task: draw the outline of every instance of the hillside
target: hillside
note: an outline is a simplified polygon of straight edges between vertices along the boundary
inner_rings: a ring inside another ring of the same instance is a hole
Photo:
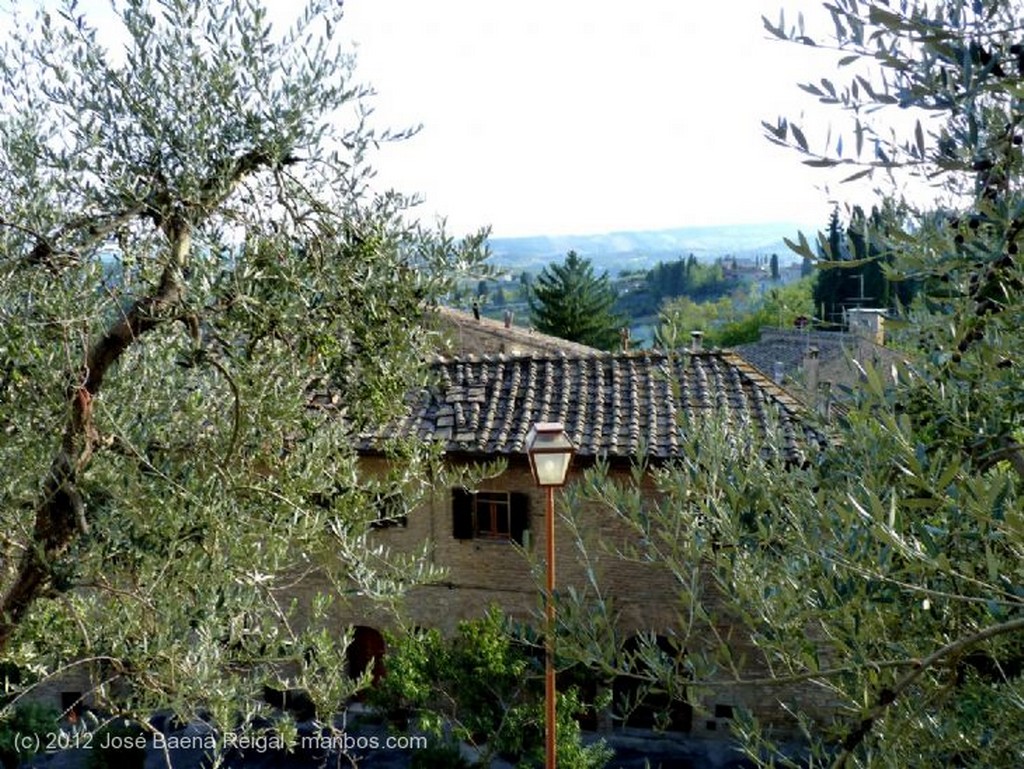
[[[537,270],[551,261],[560,260],[570,249],[590,259],[598,271],[607,270],[614,273],[627,269],[651,268],[658,260],[669,260],[692,253],[702,260],[711,260],[718,256],[733,255],[739,257],[777,253],[783,264],[799,260],[783,243],[783,237],[793,238],[802,226],[789,223],[771,223],[722,226],[687,227],[652,231],[631,231],[592,235],[539,236],[489,239],[493,255],[491,264],[518,270]],[[814,229],[802,227],[809,238]]]

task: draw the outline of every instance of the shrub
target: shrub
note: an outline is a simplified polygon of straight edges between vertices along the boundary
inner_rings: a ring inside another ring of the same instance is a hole
[[[6,711],[5,716],[0,722],[0,760],[7,769],[13,769],[26,760],[46,747],[48,736],[57,732],[59,712],[55,709],[32,703],[26,703]]]

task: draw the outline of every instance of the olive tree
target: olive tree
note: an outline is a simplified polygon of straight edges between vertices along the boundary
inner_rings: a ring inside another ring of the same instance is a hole
[[[831,446],[789,469],[744,450],[733,425],[680,426],[685,436],[681,460],[653,474],[659,494],[642,505],[634,488],[598,478],[576,492],[601,502],[636,531],[635,545],[614,555],[664,564],[679,577],[677,645],[688,650],[689,693],[724,686],[756,687],[760,697],[780,700],[803,724],[807,751],[798,756],[774,750],[773,735],[752,718],[736,719],[750,757],[766,765],[859,766],[1018,766],[1024,761],[1020,739],[1024,698],[1024,388],[1020,388],[1024,334],[1024,276],[1019,251],[1024,226],[1021,79],[1024,74],[1020,3],[986,0],[929,3],[837,0],[825,5],[834,23],[830,40],[782,20],[764,20],[769,33],[793,43],[833,50],[847,83],[815,78],[802,88],[850,115],[846,155],[834,141],[819,145],[811,129],[783,119],[764,124],[769,140],[790,146],[813,167],[849,167],[847,177],[918,175],[941,187],[942,204],[913,211],[913,225],[885,238],[895,257],[889,275],[915,278],[922,292],[907,320],[892,330],[906,360],[881,373],[862,360],[862,382],[829,426]],[[744,658],[720,633],[727,622],[737,626],[757,653]],[[906,138],[885,126],[890,110],[913,115]],[[651,685],[664,689],[672,668],[647,665]],[[793,245],[807,259],[817,256],[803,235]]]
[[[370,124],[369,89],[355,82],[352,57],[338,43],[341,3],[310,0],[286,31],[273,28],[261,3],[244,0],[119,0],[112,5],[116,23],[91,21],[70,1],[15,21],[0,52],[0,461],[0,654],[29,680],[87,662],[102,675],[92,695],[120,707],[208,708],[225,719],[245,712],[246,696],[286,670],[325,707],[334,706],[353,685],[343,677],[344,629],[327,632],[313,620],[346,590],[384,596],[426,574],[417,558],[394,559],[365,540],[375,498],[415,488],[422,459],[414,451],[380,487],[359,479],[352,438],[368,420],[382,418],[418,378],[427,336],[418,320],[456,268],[477,260],[484,233],[460,242],[406,223],[406,197],[371,192],[367,153],[377,144],[410,134],[378,132]],[[304,607],[298,623],[286,588],[313,573],[329,590]]]

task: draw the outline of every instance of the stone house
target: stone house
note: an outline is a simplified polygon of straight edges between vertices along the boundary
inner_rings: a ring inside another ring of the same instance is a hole
[[[429,563],[444,569],[443,579],[413,588],[402,602],[406,623],[451,632],[461,620],[477,618],[495,604],[515,619],[529,624],[540,618],[543,596],[536,568],[544,553],[545,496],[533,482],[523,444],[534,422],[561,421],[576,448],[567,483],[578,483],[587,469],[605,462],[611,477],[627,477],[641,456],[653,467],[677,457],[682,426],[710,417],[726,420],[754,452],[777,451],[780,464],[799,464],[821,445],[823,438],[805,419],[807,408],[755,367],[731,352],[701,349],[699,335],[688,351],[603,353],[540,334],[445,312],[438,323],[464,352],[432,363],[434,385],[411,395],[404,417],[360,438],[359,450],[366,473],[384,473],[390,461],[383,447],[391,438],[436,443],[450,467],[473,467],[501,459],[504,471],[480,481],[471,489],[445,483],[433,484],[417,508],[396,515],[384,505],[372,538],[396,552],[419,553],[426,542]],[[599,581],[616,605],[615,628],[627,646],[642,633],[666,634],[678,623],[675,577],[657,564],[610,559],[603,563]],[[814,696],[811,692],[722,688],[710,700],[654,703],[670,711],[671,729],[694,734],[725,733],[735,707],[745,707],[767,723],[788,725],[788,717],[778,703],[779,698]],[[385,674],[387,649],[383,633],[394,626],[395,616],[373,599],[356,595],[339,604],[335,628],[354,627],[349,654],[350,673],[357,675],[372,666],[376,674]],[[590,574],[577,557],[575,538],[564,517],[556,520],[557,594],[573,588],[585,593]],[[591,532],[613,543],[636,536],[602,509],[580,511]],[[55,681],[48,697],[72,703],[87,685]],[[293,590],[300,603],[325,586],[312,579]],[[762,441],[770,425],[781,427],[783,442],[772,448]],[[651,726],[651,714],[640,709],[630,725]],[[465,353],[465,347],[487,350],[487,354]],[[642,488],[655,492],[649,476]]]
[[[396,551],[413,551],[429,541],[429,560],[446,571],[442,581],[414,588],[403,604],[410,624],[451,632],[459,621],[479,616],[495,603],[513,618],[529,623],[538,620],[543,595],[534,566],[543,558],[545,498],[532,479],[523,444],[534,422],[561,422],[576,448],[567,483],[574,484],[597,462],[605,463],[611,476],[626,477],[641,456],[654,467],[678,455],[681,424],[694,424],[710,416],[727,421],[753,452],[777,451],[780,464],[801,464],[824,438],[804,421],[805,407],[769,378],[733,353],[701,349],[699,336],[686,352],[581,353],[540,347],[517,355],[464,355],[438,359],[433,365],[435,386],[414,394],[404,418],[361,438],[360,450],[367,470],[381,469],[387,460],[380,446],[390,438],[437,443],[451,467],[503,460],[504,472],[483,480],[473,489],[441,485],[432,489],[421,506],[378,530],[379,541]],[[678,622],[675,577],[659,565],[613,560],[604,562],[599,580],[617,607],[616,629],[623,640],[644,633],[665,634]],[[674,729],[696,733],[721,729],[738,705],[749,709],[767,722],[782,724],[787,720],[777,703],[778,693],[722,689],[712,701],[675,704],[671,719]],[[351,660],[354,673],[385,652],[381,633],[391,620],[377,607],[354,602],[346,619],[357,627]],[[577,557],[575,537],[564,517],[556,521],[557,593],[588,590],[588,569]],[[611,542],[636,536],[603,510],[581,511],[589,529]],[[781,427],[783,441],[771,448],[763,441],[770,424]],[[649,477],[643,488],[654,491]]]

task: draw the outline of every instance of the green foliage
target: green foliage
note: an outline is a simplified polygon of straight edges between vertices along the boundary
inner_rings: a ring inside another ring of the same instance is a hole
[[[792,328],[795,320],[801,316],[810,317],[812,309],[811,300],[811,280],[805,279],[797,282],[767,289],[757,299],[732,297],[715,302],[697,303],[685,298],[667,302],[663,307],[660,319],[659,336],[662,344],[673,349],[688,344],[690,332],[698,330],[703,332],[705,345],[724,348],[759,340],[762,327]]]
[[[528,300],[533,324],[540,331],[572,341],[606,350],[614,349],[620,343],[619,331],[625,320],[612,313],[616,298],[607,273],[597,277],[589,260],[581,257],[571,250],[562,264],[550,264],[531,282]]]
[[[1008,467],[984,473],[920,439],[908,419],[885,412],[886,397],[868,397],[863,409],[852,412],[842,441],[807,468],[786,471],[751,456],[730,426],[722,425],[686,437],[683,460],[655,476],[657,497],[627,485],[615,486],[595,475],[578,493],[602,506],[638,535],[639,544],[625,554],[617,543],[598,544],[600,552],[663,565],[679,577],[679,625],[672,630],[676,644],[687,649],[690,693],[720,692],[721,681],[760,678],[748,667],[761,657],[773,661],[773,674],[786,707],[816,716],[807,736],[815,750],[833,758],[866,717],[873,720],[864,744],[853,747],[855,761],[872,766],[948,766],[955,755],[968,766],[1010,766],[1020,762],[1020,743],[999,739],[1001,724],[994,714],[1019,708],[1024,623],[1020,481]],[[763,759],[770,734],[747,721],[749,754]],[[611,649],[604,649],[603,662],[640,675],[642,671]],[[811,706],[809,695],[817,688],[827,691],[835,709],[830,713]],[[580,645],[569,655],[594,666],[594,646]],[[731,643],[712,643],[726,623],[739,626]],[[679,671],[654,669],[664,686],[672,686]],[[736,642],[748,636],[758,658]],[[576,501],[568,509],[588,509]]]
[[[8,769],[13,769],[46,747],[48,737],[58,731],[58,712],[54,709],[30,703],[22,703],[11,709],[7,710],[0,724],[0,763]]]
[[[528,767],[543,761],[544,749],[543,668],[542,651],[528,643],[514,629],[499,608],[493,606],[483,618],[460,623],[455,637],[445,640],[436,629],[389,637],[388,674],[371,693],[371,702],[399,720],[414,714],[419,726],[440,741],[442,751],[447,733],[481,750],[480,765],[487,766],[491,758],[500,755]],[[580,728],[573,716],[584,708],[575,689],[559,692],[557,746],[559,766],[581,769],[604,766],[611,754],[600,742],[585,747],[580,740]]]
[[[619,297],[619,307],[633,318],[638,318],[657,314],[664,303],[686,297],[695,303],[709,304],[724,298],[740,289],[740,281],[734,278],[726,278],[721,260],[709,264],[700,262],[691,254],[685,259],[680,258],[671,262],[660,261],[651,269],[639,273],[643,278],[642,285],[630,292]],[[627,277],[629,273],[620,273],[620,279]]]
[[[1024,166],[1020,87],[1024,58],[1019,32],[1020,4],[990,0],[890,3],[880,0],[835,0],[829,7],[847,86],[824,79],[803,84],[804,90],[852,114],[852,156],[829,142],[819,153],[810,133],[784,119],[764,125],[770,140],[791,146],[813,166],[850,166],[857,178],[877,171],[918,173],[956,193],[957,208],[919,211],[907,206],[907,227],[855,229],[847,234],[853,254],[883,262],[882,274],[916,279],[923,294],[907,321],[895,328],[909,359],[882,372],[862,360],[863,377],[852,402],[832,427],[832,445],[799,467],[783,468],[752,453],[736,425],[684,426],[682,459],[653,473],[657,494],[641,493],[640,472],[629,484],[611,484],[596,471],[578,493],[603,505],[637,536],[626,552],[607,542],[608,553],[670,568],[680,586],[676,641],[688,650],[692,692],[706,697],[727,682],[782,701],[796,716],[808,748],[799,765],[843,767],[1024,766],[1019,733],[1024,654],[1024,389],[1020,388],[1024,343],[1024,272],[1019,255],[1024,232]],[[743,713],[735,722],[749,758],[763,766],[792,766],[769,728]],[[931,120],[914,124],[905,140],[882,125],[889,107],[931,111]],[[821,45],[811,32],[765,19],[771,33],[802,45]],[[593,662],[596,647],[581,643],[576,658]],[[816,256],[803,236],[794,249],[808,259]],[[606,665],[615,664],[614,649],[600,648]],[[836,220],[830,252],[835,255],[841,231]],[[902,211],[905,201],[878,202]],[[775,432],[758,440],[781,441]]]
[[[6,32],[0,65],[0,168],[6,181],[0,192],[0,527],[0,657],[46,677],[87,657],[96,699],[130,715],[168,706],[186,718],[203,708],[221,725],[258,716],[252,696],[266,680],[308,689],[321,712],[331,712],[357,685],[344,677],[345,639],[320,632],[336,597],[356,591],[384,598],[429,575],[430,568],[415,555],[399,560],[367,542],[378,491],[415,496],[430,455],[411,447],[393,477],[379,483],[358,478],[354,443],[360,429],[389,415],[425,373],[422,362],[434,342],[419,320],[461,269],[480,262],[484,232],[461,243],[405,222],[406,199],[368,191],[367,148],[408,133],[377,132],[367,124],[367,89],[353,82],[352,56],[340,46],[341,6],[327,0],[311,0],[288,31],[271,29],[263,5],[242,0],[118,0],[112,9],[116,27],[103,32],[70,1]],[[306,604],[290,603],[281,591],[318,564],[324,592]],[[120,35],[117,49],[106,49],[98,38]]]
[[[646,280],[649,292],[659,304],[664,299],[681,296],[686,296],[698,302],[716,299],[736,289],[737,281],[725,277],[721,261],[709,264],[700,263],[692,253],[685,260],[681,258],[673,262],[660,262],[646,274]]]

